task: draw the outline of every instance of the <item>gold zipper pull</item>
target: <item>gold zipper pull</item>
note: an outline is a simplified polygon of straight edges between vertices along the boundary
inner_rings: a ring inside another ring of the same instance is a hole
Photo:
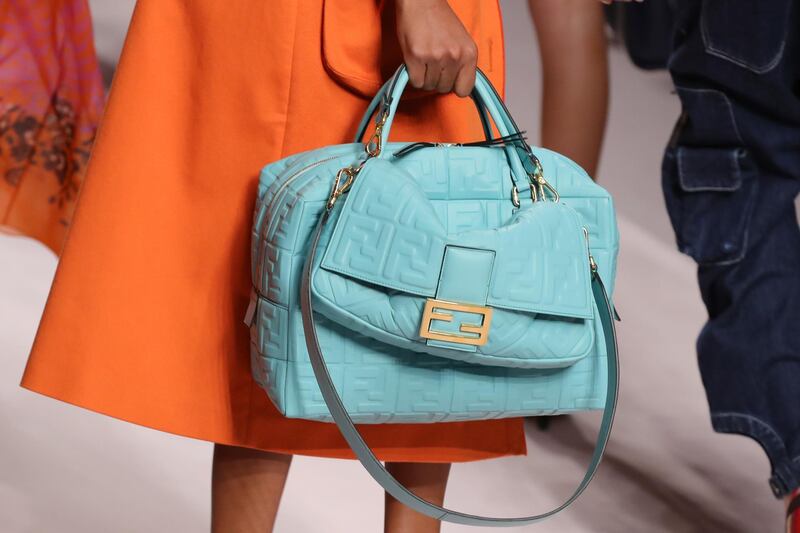
[[[585,238],[589,260],[589,264],[592,274],[597,274],[598,267],[593,256],[591,252],[589,241],[589,232],[587,226],[582,226],[582,228]]]

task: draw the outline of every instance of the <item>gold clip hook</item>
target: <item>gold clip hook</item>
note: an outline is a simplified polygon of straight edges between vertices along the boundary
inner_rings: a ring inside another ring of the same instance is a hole
[[[382,134],[383,128],[387,121],[389,114],[388,110],[384,110],[376,126],[376,130],[365,145],[366,159],[362,161],[357,165],[343,168],[337,172],[326,206],[327,210],[332,209],[339,197],[346,193],[352,185],[357,175],[364,166],[367,160],[377,156],[381,153],[382,147]]]
[[[539,167],[533,175],[529,173],[529,177],[531,196],[532,200],[535,202],[540,200],[543,201],[547,199],[546,191],[549,191],[555,203],[560,202],[560,196],[554,187],[546,180],[541,172]]]
[[[365,145],[365,151],[369,157],[376,157],[381,153],[382,147],[382,134],[383,128],[388,119],[389,113],[386,109],[382,114],[380,119],[377,124],[375,131],[368,141]]]
[[[332,209],[339,197],[343,194],[347,192],[352,185],[356,175],[361,168],[346,167],[339,170],[336,175],[329,198],[326,204],[327,211],[328,210]]]

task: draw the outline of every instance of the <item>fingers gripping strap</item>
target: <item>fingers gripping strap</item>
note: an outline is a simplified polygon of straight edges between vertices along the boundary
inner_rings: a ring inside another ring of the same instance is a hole
[[[524,525],[540,521],[561,511],[575,501],[586,488],[596,472],[607,444],[615,412],[618,392],[618,368],[617,345],[611,308],[605,289],[599,276],[594,276],[592,288],[604,334],[608,360],[608,386],[604,413],[594,452],[587,472],[575,491],[563,504],[545,513],[530,516],[505,518],[479,516],[450,510],[421,499],[396,480],[375,456],[356,428],[335,388],[321,352],[313,314],[311,287],[312,266],[314,262],[322,231],[330,215],[325,211],[322,215],[314,234],[303,272],[301,292],[301,304],[304,333],[312,367],[320,389],[329,411],[345,439],[362,464],[377,482],[394,498],[421,513],[439,520],[468,525],[503,527]]]

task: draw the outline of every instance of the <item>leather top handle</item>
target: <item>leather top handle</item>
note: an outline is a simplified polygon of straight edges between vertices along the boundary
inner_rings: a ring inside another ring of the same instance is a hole
[[[510,134],[519,132],[505,107],[501,105],[499,96],[486,75],[481,70],[477,68],[475,85],[472,92],[491,117],[501,135],[505,136]],[[382,131],[384,145],[387,140],[391,130],[392,123],[402,96],[408,84],[409,79],[407,67],[403,64],[397,70],[391,79],[387,82],[388,87],[382,99],[384,106],[388,105],[388,117]]]
[[[388,98],[388,93],[394,77],[387,80],[373,98],[367,108],[361,120],[357,129],[357,133],[354,139],[354,143],[362,143],[370,123],[370,119],[374,116],[379,107],[383,107],[384,103],[384,99]],[[473,89],[470,95],[478,113],[481,123],[484,136],[486,140],[492,140],[493,136],[491,120],[487,112],[480,95]]]
[[[499,96],[489,80],[481,70],[477,68],[475,86],[474,90],[497,128],[501,136],[505,137],[514,134],[521,135],[519,130]],[[390,81],[390,85],[383,100],[388,107],[382,111],[388,114],[380,133],[380,144],[385,145],[388,139],[401,97],[408,83],[409,78],[407,69],[405,65],[401,65]],[[524,184],[528,183],[528,173],[522,160],[520,149],[516,144],[527,144],[523,142],[504,146],[512,172],[512,177],[515,187],[519,188],[520,183]],[[386,152],[377,157],[390,157]]]
[[[311,364],[323,398],[334,420],[346,441],[364,467],[372,476],[391,496],[420,513],[439,520],[467,525],[501,527],[517,526],[535,523],[558,513],[575,501],[587,487],[596,472],[606,447],[612,426],[617,403],[619,373],[617,343],[612,310],[606,291],[598,274],[593,272],[592,290],[604,335],[608,371],[606,401],[600,429],[593,454],[588,468],[578,487],[566,501],[557,507],[544,513],[529,516],[504,518],[473,515],[448,509],[420,498],[395,479],[376,457],[357,429],[349,415],[337,391],[327,368],[317,335],[311,292],[313,267],[322,232],[330,217],[330,210],[326,209],[321,216],[313,236],[302,276],[301,305],[304,333]]]

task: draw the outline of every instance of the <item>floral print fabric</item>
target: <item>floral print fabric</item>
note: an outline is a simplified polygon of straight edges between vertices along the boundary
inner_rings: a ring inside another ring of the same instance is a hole
[[[19,232],[40,240],[55,252],[60,250],[70,222],[104,102],[102,80],[94,49],[90,15],[86,0],[4,0],[0,5],[0,228]]]

